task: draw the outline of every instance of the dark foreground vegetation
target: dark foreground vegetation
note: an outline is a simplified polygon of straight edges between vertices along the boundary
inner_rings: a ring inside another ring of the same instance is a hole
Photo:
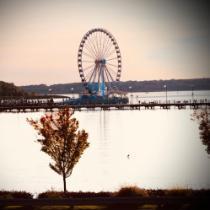
[[[93,209],[98,210],[102,209],[107,210],[130,210],[135,209],[168,210],[198,210],[200,209],[205,210],[210,209],[210,190],[175,189],[165,190],[151,190],[141,189],[137,187],[122,187],[119,191],[115,192],[100,192],[96,193],[92,192],[63,192],[49,191],[41,193],[35,199],[31,193],[23,192],[1,191],[0,194],[0,209],[35,209],[33,210],[70,209],[78,210],[87,209]]]
[[[22,89],[24,88],[19,87],[12,83],[8,83],[6,82],[0,81],[0,103],[3,102],[7,102],[7,100],[15,100],[13,101],[9,101],[13,103],[21,102],[25,102],[28,100],[34,99],[39,100],[55,98],[66,98],[66,97],[59,95],[55,95],[51,94],[49,95],[48,93],[43,95],[44,94],[37,94],[33,92],[28,92],[24,90]]]

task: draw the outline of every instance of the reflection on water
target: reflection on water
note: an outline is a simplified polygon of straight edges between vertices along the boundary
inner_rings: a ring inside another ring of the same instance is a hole
[[[135,185],[146,188],[166,188],[177,187],[200,188],[210,188],[210,160],[199,138],[198,123],[190,120],[193,110],[177,110],[173,109],[171,110],[98,111],[75,112],[75,116],[80,122],[80,128],[84,128],[89,134],[90,147],[84,153],[80,161],[76,166],[71,177],[67,179],[67,186],[68,190],[81,191],[87,191],[116,190],[120,187],[126,185]],[[13,190],[26,190],[33,193],[47,190],[53,188],[56,190],[62,190],[62,178],[52,171],[48,166],[50,159],[46,154],[40,152],[40,145],[34,141],[39,137],[33,129],[26,121],[26,117],[38,118],[44,113],[20,113],[22,114],[0,113],[0,128],[1,132],[0,147],[0,189]]]

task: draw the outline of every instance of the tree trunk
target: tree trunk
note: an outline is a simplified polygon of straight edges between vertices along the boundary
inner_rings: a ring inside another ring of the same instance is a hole
[[[66,193],[66,175],[67,174],[63,173],[63,180],[64,190],[65,195]]]

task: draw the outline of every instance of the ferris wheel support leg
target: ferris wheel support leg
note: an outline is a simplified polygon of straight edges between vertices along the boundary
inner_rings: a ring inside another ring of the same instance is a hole
[[[103,81],[101,84],[101,92],[102,96],[105,96],[105,83]]]

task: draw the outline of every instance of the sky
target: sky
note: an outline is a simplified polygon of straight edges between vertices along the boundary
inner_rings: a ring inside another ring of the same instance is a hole
[[[0,0],[0,80],[8,82],[12,82],[18,85],[41,84],[49,84],[80,82],[80,79],[77,66],[77,58],[78,48],[82,38],[87,31],[94,28],[104,28],[113,34],[116,39],[121,51],[122,59],[122,70],[121,81],[136,80],[147,80],[201,78],[210,78],[210,23],[209,12],[210,8],[207,1],[177,0],[59,0]]]

